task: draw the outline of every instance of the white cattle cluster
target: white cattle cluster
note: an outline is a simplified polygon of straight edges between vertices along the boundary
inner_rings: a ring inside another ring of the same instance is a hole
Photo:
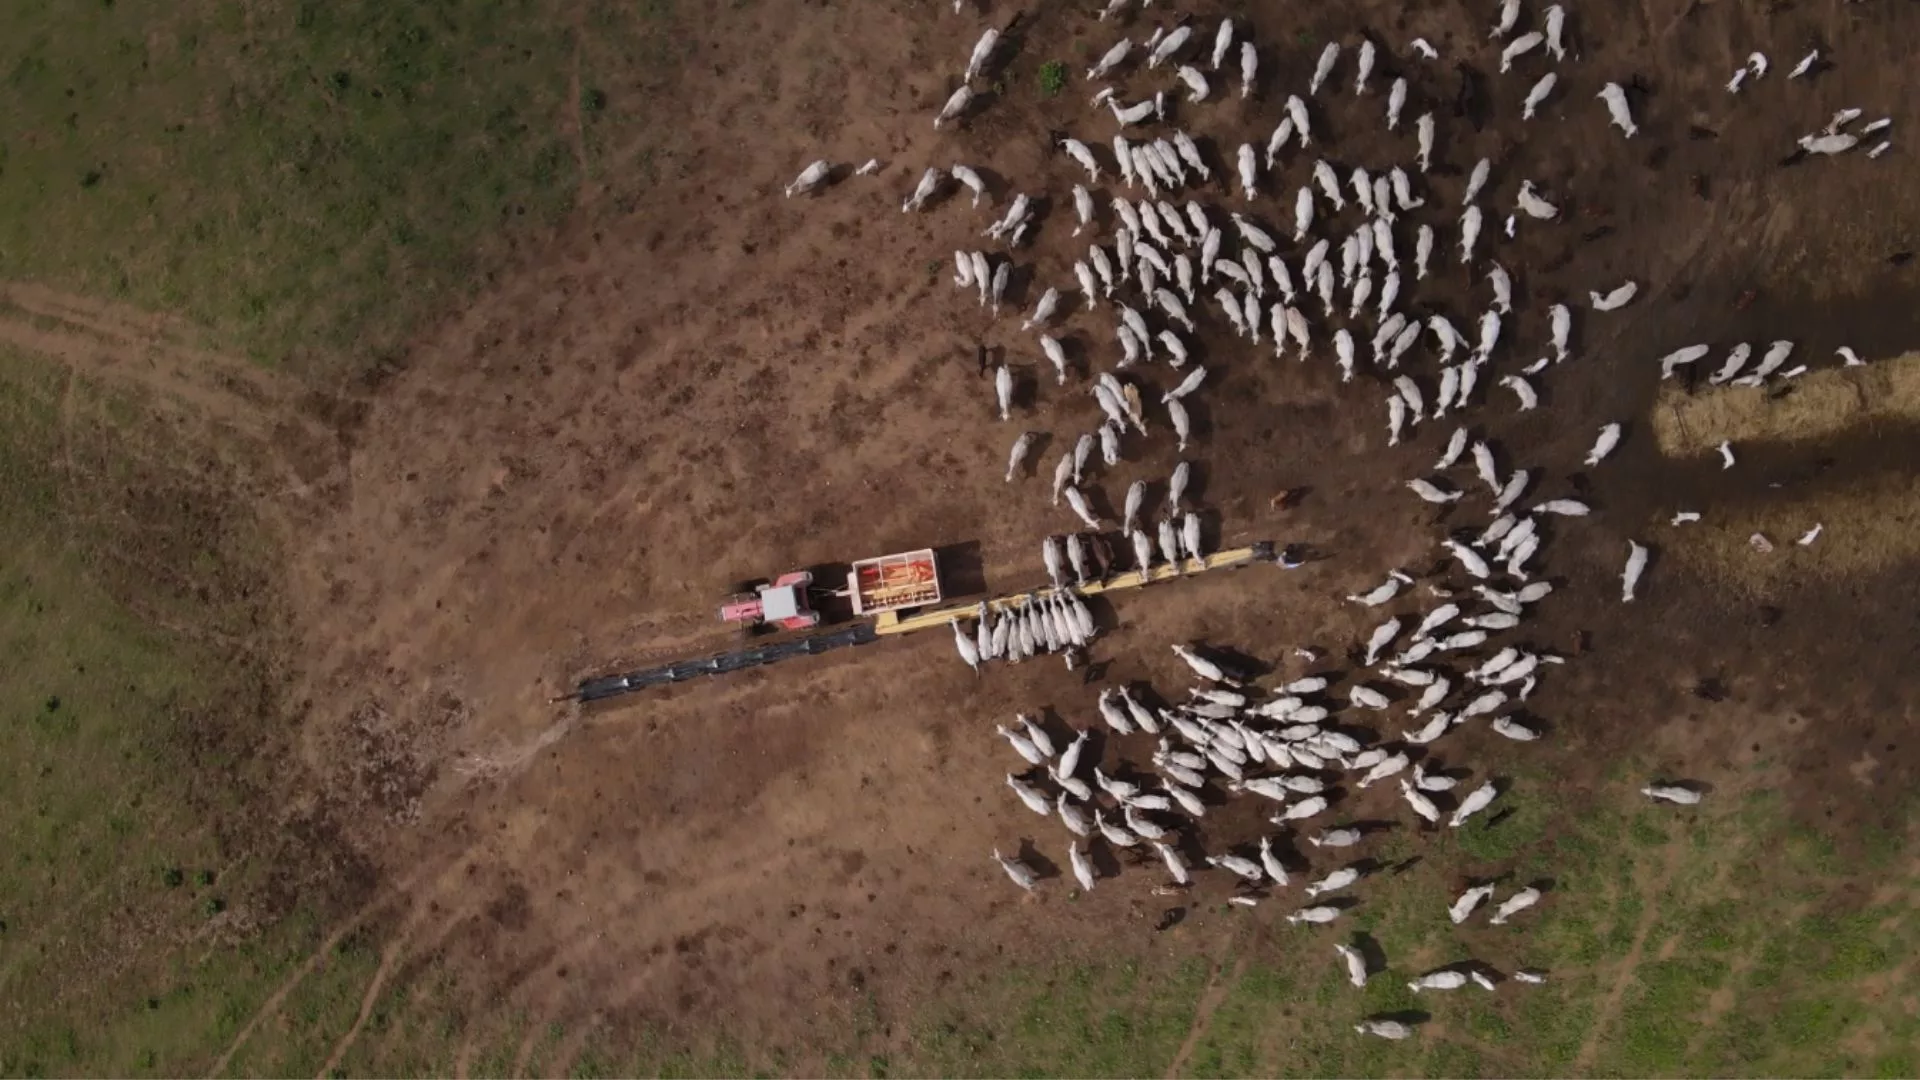
[[[1573,355],[1574,312],[1566,302],[1545,304],[1546,353],[1526,363],[1514,343],[1531,320],[1514,310],[1512,274],[1478,254],[1487,216],[1504,217],[1504,235],[1515,238],[1522,221],[1561,222],[1562,210],[1534,179],[1514,175],[1511,203],[1496,196],[1491,160],[1476,161],[1459,195],[1455,239],[1460,263],[1489,287],[1490,304],[1465,332],[1444,314],[1409,308],[1438,242],[1435,224],[1421,221],[1452,201],[1424,187],[1434,151],[1435,119],[1424,110],[1403,129],[1409,78],[1396,75],[1387,93],[1383,120],[1388,132],[1405,132],[1404,158],[1338,167],[1314,148],[1314,112],[1336,107],[1335,71],[1350,62],[1354,97],[1364,104],[1381,48],[1371,38],[1325,44],[1302,93],[1288,92],[1266,143],[1211,148],[1181,127],[1129,136],[1169,122],[1169,89],[1191,106],[1211,100],[1207,75],[1238,55],[1244,97],[1254,89],[1259,52],[1246,26],[1226,18],[1209,38],[1188,21],[1115,42],[1085,74],[1104,85],[1093,101],[1123,129],[1110,137],[1112,168],[1104,168],[1098,140],[1063,136],[1058,146],[1088,180],[1072,188],[1076,235],[1112,229],[1111,240],[1093,242],[1071,268],[1075,287],[1047,286],[1020,330],[1031,331],[1061,386],[1071,377],[1070,344],[1088,358],[1089,389],[1105,419],[1064,453],[1054,472],[1053,491],[1090,531],[1101,526],[1083,482],[1092,447],[1109,469],[1123,457],[1127,438],[1148,438],[1149,417],[1139,376],[1119,372],[1161,358],[1180,380],[1157,400],[1182,453],[1193,434],[1183,398],[1201,388],[1209,369],[1197,364],[1196,319],[1214,308],[1236,335],[1304,362],[1330,350],[1345,383],[1365,366],[1384,387],[1389,447],[1412,438],[1421,424],[1476,407],[1481,384],[1503,388],[1519,412],[1540,406],[1539,380]],[[1568,12],[1556,3],[1534,17],[1504,1],[1492,26],[1502,72],[1529,87],[1519,99],[1523,119],[1547,107],[1562,80],[1551,67],[1565,60]],[[1006,243],[1008,255],[956,249],[954,281],[997,315],[1016,267],[1011,254],[1031,235],[1046,197],[1019,193],[982,235]],[[1789,364],[1795,344],[1775,340],[1749,369],[1753,345],[1734,344],[1708,382],[1756,387],[1805,374],[1808,364]],[[1190,525],[1172,500],[1157,528],[1128,514],[1121,531],[1138,564],[1181,560]],[[1118,356],[1110,370],[1093,372],[1093,349],[1058,326],[1073,311],[1095,318],[1109,310]],[[990,69],[1004,38],[990,28],[981,35],[937,124],[958,116],[974,100],[969,86]],[[979,201],[987,191],[976,169],[928,167],[901,209],[925,209],[950,175]],[[1860,139],[1846,130],[1863,112],[1847,107],[1801,144],[1811,153],[1838,153]],[[1641,283],[1630,279],[1587,290],[1587,308],[1600,315],[1618,312],[1638,298]],[[1629,138],[1638,132],[1628,89],[1610,81],[1597,92],[1614,124]],[[1458,501],[1465,493],[1427,477],[1406,483],[1419,498],[1438,505]],[[1268,193],[1293,212],[1291,237],[1253,216]],[[1683,346],[1659,358],[1663,378],[1709,355],[1712,345]],[[1496,517],[1506,514],[1531,480],[1519,471],[1496,489]],[[1422,38],[1409,43],[1408,70],[1417,81],[1438,52]],[[828,162],[812,163],[786,191],[810,192],[829,177]],[[1012,483],[1040,433],[1016,436],[1006,474]],[[1767,74],[1766,57],[1755,52],[1729,90]],[[1623,593],[1630,599],[1644,558],[1635,544]],[[1010,384],[1005,371],[997,386],[1000,418],[1009,419]],[[1817,72],[1817,50],[1791,69],[1789,82]],[[1222,208],[1207,196],[1233,198],[1236,182],[1242,209]],[[1124,14],[1128,0],[1113,0],[1101,18]],[[1860,126],[1860,136],[1884,131],[1890,119]],[[1121,189],[1096,197],[1096,188],[1117,176]],[[1146,96],[1123,105],[1126,81]],[[1217,182],[1209,159],[1232,163]],[[1534,539],[1523,531],[1502,559]],[[1400,260],[1411,232],[1412,266]],[[1508,572],[1523,577],[1525,555]],[[1510,357],[1515,370],[1494,373]]]
[[[984,601],[978,605],[971,634],[955,619],[951,624],[957,652],[969,666],[978,671],[981,662],[998,659],[1015,663],[1041,653],[1066,655],[1070,668],[1098,630],[1090,610],[1079,593],[1066,588],[1030,594],[996,612]],[[1049,566],[1058,561],[1057,549],[1049,538]]]
[[[1028,811],[1059,820],[1068,833],[1067,862],[1082,891],[1099,888],[1100,877],[1087,849],[1101,842],[1140,865],[1158,865],[1169,880],[1155,891],[1188,889],[1203,866],[1223,871],[1236,887],[1231,902],[1250,908],[1298,885],[1300,897],[1284,921],[1314,926],[1340,921],[1374,864],[1350,857],[1378,827],[1326,821],[1354,792],[1392,780],[1413,817],[1431,827],[1459,828],[1497,802],[1503,787],[1491,778],[1472,783],[1471,771],[1439,767],[1434,744],[1452,729],[1479,721],[1510,740],[1533,741],[1540,733],[1517,719],[1510,706],[1530,694],[1541,666],[1561,659],[1509,645],[1471,668],[1433,663],[1435,651],[1482,645],[1490,631],[1460,626],[1515,627],[1521,610],[1551,592],[1542,582],[1509,596],[1481,587],[1486,612],[1468,616],[1453,602],[1424,613],[1393,657],[1375,658],[1400,638],[1409,621],[1391,617],[1371,633],[1362,649],[1380,678],[1352,677],[1341,695],[1331,675],[1308,674],[1263,691],[1234,676],[1227,665],[1188,645],[1171,648],[1199,680],[1181,704],[1155,705],[1152,693],[1127,686],[1106,687],[1097,709],[1111,739],[1141,736],[1155,740],[1148,769],[1136,770],[1122,758],[1112,768],[1082,752],[1091,735],[1083,728],[1063,740],[1026,715],[995,729],[1032,768],[1024,775],[1008,774],[1005,782]],[[1214,852],[1203,849],[1197,823],[1224,801],[1251,795],[1263,800],[1276,833]],[[1409,983],[1414,991],[1454,989],[1472,982],[1490,990],[1506,978],[1484,963],[1468,962],[1423,975]],[[1540,889],[1525,886],[1492,906],[1488,925],[1502,926],[1543,899]],[[1497,890],[1487,883],[1474,886],[1447,906],[1450,923],[1464,924]],[[1385,740],[1343,717],[1402,711],[1407,727]],[[1017,886],[1037,890],[1041,877],[1030,865],[996,850],[993,855]],[[1370,961],[1345,944],[1335,946],[1356,986],[1365,985]],[[1650,798],[1682,803],[1699,796],[1684,785],[1655,785],[1645,789]],[[1409,578],[1398,575],[1357,601],[1386,603]],[[1337,865],[1315,869],[1302,847],[1336,855]]]

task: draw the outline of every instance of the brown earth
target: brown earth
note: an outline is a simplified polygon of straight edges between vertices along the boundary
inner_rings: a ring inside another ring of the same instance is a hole
[[[1133,869],[1072,906],[1057,885],[1025,901],[986,857],[994,846],[1064,861],[1060,829],[1036,822],[1000,785],[1013,760],[990,726],[1023,709],[1090,726],[1096,690],[1052,660],[970,674],[940,631],[581,710],[547,702],[585,675],[726,646],[713,608],[738,579],[924,545],[976,544],[990,593],[1036,583],[1039,537],[1074,525],[1044,497],[1053,459],[1097,419],[1084,368],[1112,364],[1109,319],[1073,308],[1066,321],[1081,369],[1061,388],[1011,316],[993,320],[948,281],[951,250],[976,247],[990,212],[947,195],[916,216],[896,209],[925,165],[968,161],[994,179],[996,208],[1021,189],[1052,199],[1020,264],[1069,284],[1072,164],[1049,150],[1045,132],[1065,128],[1106,147],[1112,119],[1088,112],[1078,73],[1120,30],[1064,5],[1030,9],[994,99],[964,125],[935,133],[930,120],[989,17],[933,4],[861,3],[714,10],[679,26],[692,57],[683,82],[653,97],[655,182],[628,200],[613,179],[559,236],[422,339],[404,369],[338,393],[295,395],[261,375],[154,346],[165,327],[36,290],[11,288],[6,336],[77,334],[95,344],[52,353],[167,394],[190,415],[273,448],[249,491],[287,525],[301,758],[319,780],[312,796],[378,868],[395,935],[384,968],[405,973],[433,957],[482,995],[584,1037],[595,1026],[697,1031],[723,1006],[741,1044],[795,1046],[873,996],[886,1016],[1007,955],[1154,948],[1151,872]],[[1909,568],[1739,597],[1657,558],[1632,608],[1612,601],[1629,536],[1658,546],[1671,509],[1786,506],[1819,484],[1903,470],[1920,440],[1903,426],[1747,454],[1739,471],[1663,459],[1637,432],[1657,391],[1651,358],[1687,342],[1792,337],[1815,365],[1844,342],[1873,358],[1915,345],[1913,267],[1888,259],[1919,244],[1920,204],[1892,187],[1904,153],[1778,165],[1795,138],[1843,105],[1894,109],[1920,88],[1905,55],[1920,16],[1907,4],[1738,5],[1723,1],[1577,12],[1574,54],[1540,120],[1517,126],[1526,79],[1497,77],[1483,27],[1439,6],[1309,9],[1269,3],[1246,17],[1263,49],[1260,93],[1178,110],[1217,160],[1264,136],[1329,35],[1432,39],[1448,59],[1428,65],[1385,47],[1374,93],[1355,101],[1344,60],[1315,135],[1344,163],[1408,162],[1412,139],[1377,130],[1382,90],[1401,71],[1439,122],[1432,204],[1451,208],[1476,157],[1493,156],[1495,200],[1530,176],[1573,220],[1481,240],[1518,279],[1509,371],[1546,344],[1542,306],[1637,277],[1642,297],[1619,316],[1580,314],[1573,360],[1544,377],[1542,409],[1523,415],[1493,386],[1474,417],[1512,463],[1544,467],[1541,495],[1584,494],[1598,515],[1557,526],[1540,564],[1561,587],[1525,633],[1541,646],[1581,652],[1532,702],[1556,735],[1544,748],[1571,793],[1597,789],[1608,762],[1626,751],[1723,787],[1771,782],[1835,827],[1881,820],[1884,793],[1914,782],[1915,578]],[[1427,466],[1450,429],[1426,425],[1408,447],[1387,451],[1378,381],[1339,384],[1326,346],[1305,366],[1234,340],[1203,321],[1194,488],[1213,542],[1305,541],[1331,557],[1295,573],[1259,567],[1121,597],[1094,652],[1111,681],[1186,682],[1167,642],[1204,639],[1297,673],[1289,647],[1314,642],[1339,657],[1373,620],[1338,598],[1398,566],[1428,569],[1442,529],[1480,522],[1481,502],[1437,516],[1398,487]],[[1178,456],[1162,430],[1094,479],[1096,505],[1111,510],[1133,478],[1163,479]],[[1450,258],[1454,213],[1439,211],[1438,274],[1417,295],[1466,327],[1482,306]],[[1000,349],[1025,377],[1016,421],[997,423],[974,346]],[[1623,142],[1592,98],[1605,79],[1641,78],[1640,136]],[[887,168],[789,201],[777,189],[817,156]],[[1451,108],[1462,54],[1489,76],[1494,119],[1478,132]],[[1736,99],[1717,88],[1749,48],[1766,48],[1780,70]],[[1021,428],[1047,432],[1036,473],[1002,484],[1006,448]],[[1620,419],[1630,435],[1615,459],[1583,476],[1578,462],[1600,423]],[[1467,733],[1444,756],[1496,770],[1518,752]],[[1783,68],[1814,42],[1839,62],[1817,81],[1785,84]],[[1195,837],[1213,851],[1252,834],[1252,814],[1235,809]],[[1076,71],[1065,95],[1042,101],[1034,72],[1056,56]],[[1253,209],[1278,228],[1291,207],[1270,195]],[[1169,15],[1156,6],[1124,26],[1137,37]],[[1043,285],[1019,282],[1011,306],[1028,308]],[[1122,96],[1134,100],[1158,84],[1136,72]],[[1284,512],[1270,498],[1298,486],[1307,497]],[[1108,742],[1106,765],[1146,756]],[[1135,373],[1153,387],[1174,381],[1157,365]],[[1206,201],[1228,204],[1221,167]]]

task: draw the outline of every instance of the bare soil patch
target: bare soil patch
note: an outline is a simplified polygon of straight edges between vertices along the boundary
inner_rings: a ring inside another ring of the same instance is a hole
[[[1076,726],[1091,722],[1094,690],[1052,664],[971,676],[934,634],[658,693],[574,718],[544,701],[586,672],[725,644],[709,610],[736,579],[925,544],[978,543],[986,586],[1000,592],[1038,579],[1037,537],[1067,526],[1030,477],[1006,486],[998,471],[1015,430],[1049,430],[1048,463],[1096,413],[1080,379],[1056,389],[1039,353],[946,282],[949,250],[971,246],[988,216],[951,197],[918,216],[896,208],[923,164],[963,160],[992,170],[996,201],[1044,187],[1056,202],[1027,260],[1058,281],[1078,246],[1060,219],[1073,167],[1047,150],[1048,128],[1108,130],[1076,86],[1054,101],[1034,93],[1031,71],[1054,55],[1079,64],[1115,31],[1066,8],[1034,11],[995,103],[957,131],[933,133],[929,116],[981,21],[911,5],[804,8],[785,20],[719,10],[679,28],[699,64],[657,104],[680,125],[653,153],[658,177],[621,216],[587,218],[432,337],[355,420],[331,518],[310,535],[291,569],[309,654],[310,760],[322,772],[352,759],[339,719],[373,702],[436,768],[416,822],[369,831],[388,859],[466,867],[414,901],[457,911],[456,895],[492,896],[435,954],[540,1020],[695,1033],[724,1002],[745,1045],[792,1046],[878,1000],[887,1016],[1011,957],[1079,948],[1144,949],[1153,906],[1136,871],[1074,904],[1010,896],[984,851],[1029,840],[1058,862],[1058,838],[1000,795],[1007,764],[991,719],[1042,705]],[[1871,34],[1808,12],[1770,19],[1709,4],[1694,11],[1581,12],[1582,80],[1625,67],[1657,87],[1641,140],[1604,140],[1580,93],[1548,124],[1521,131],[1446,118],[1450,77],[1415,84],[1443,116],[1438,190],[1485,153],[1558,192],[1582,223],[1500,248],[1536,305],[1630,274],[1649,298],[1631,319],[1590,320],[1540,413],[1477,416],[1519,458],[1572,472],[1599,422],[1644,414],[1657,389],[1652,360],[1676,338],[1746,325],[1733,306],[1746,281],[1765,277],[1771,303],[1796,293],[1765,275],[1863,179],[1854,162],[1779,171],[1779,103],[1691,116],[1679,104],[1713,81],[1696,63],[1740,35],[1844,40],[1850,74],[1893,59]],[[1588,646],[1563,685],[1566,790],[1595,789],[1611,753],[1655,744],[1677,772],[1714,776],[1742,756],[1742,702],[1820,716],[1764,748],[1821,817],[1874,814],[1872,794],[1829,783],[1864,737],[1884,747],[1874,787],[1910,779],[1920,758],[1882,706],[1906,701],[1911,667],[1874,627],[1898,624],[1913,585],[1886,574],[1829,599],[1780,583],[1767,618],[1675,559],[1655,564],[1646,601],[1627,611],[1608,603],[1627,540],[1694,479],[1636,438],[1589,483],[1604,512],[1554,544],[1547,571],[1586,601],[1553,607],[1536,633],[1543,644]],[[1306,540],[1335,557],[1296,575],[1261,569],[1124,598],[1100,650],[1109,678],[1180,682],[1165,641],[1207,638],[1282,664],[1287,645],[1347,641],[1363,619],[1335,597],[1431,556],[1432,518],[1397,487],[1410,462],[1385,453],[1374,387],[1341,384],[1328,364],[1279,364],[1208,329],[1199,341],[1216,385],[1197,399],[1199,490],[1217,540]],[[1293,78],[1326,38],[1366,12],[1252,11],[1266,69]],[[878,179],[849,179],[814,199],[779,200],[775,189],[812,157],[888,162]],[[1204,110],[1217,146],[1266,134],[1275,102],[1271,91]],[[1020,417],[997,424],[973,351],[1002,348],[1024,376]],[[1381,17],[1395,37],[1425,34],[1452,52],[1485,30],[1426,12]],[[1096,483],[1109,505],[1133,477],[1164,477],[1177,455],[1159,438]],[[1815,677],[1822,664],[1871,640],[1882,655],[1843,691]],[[1366,120],[1333,112],[1341,153],[1367,154]],[[1100,358],[1109,347],[1102,319],[1075,311],[1067,325]],[[1848,74],[1811,97],[1899,93]],[[1842,331],[1799,310],[1809,357]],[[1440,285],[1437,302],[1467,310],[1465,281]],[[748,54],[761,77],[731,75],[722,58]],[[1273,494],[1309,487],[1297,509],[1273,510]],[[1710,200],[1687,194],[1692,172],[1712,174]],[[1707,678],[1727,688],[1719,703],[1692,693]],[[1252,823],[1225,820],[1206,829],[1223,838]]]

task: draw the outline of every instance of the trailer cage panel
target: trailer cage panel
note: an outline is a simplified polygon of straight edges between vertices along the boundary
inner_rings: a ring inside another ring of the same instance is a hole
[[[861,560],[852,564],[848,579],[848,588],[855,616],[864,616],[934,603],[942,599],[935,553],[931,548]]]

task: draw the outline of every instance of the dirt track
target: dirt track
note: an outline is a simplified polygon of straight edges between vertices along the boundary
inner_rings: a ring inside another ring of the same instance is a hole
[[[1039,579],[1038,537],[1072,524],[1043,494],[1050,463],[1098,415],[1081,368],[1063,389],[1007,316],[994,323],[947,280],[950,251],[976,245],[989,214],[948,195],[918,216],[896,208],[925,164],[974,163],[1007,193],[1046,190],[1053,202],[1022,263],[1069,282],[1072,165],[1047,151],[1050,127],[1108,139],[1112,119],[1088,112],[1077,70],[1118,31],[1066,7],[1035,9],[998,97],[959,131],[934,133],[930,120],[984,20],[937,7],[860,3],[768,16],[722,10],[694,28],[689,81],[657,109],[680,124],[631,216],[579,224],[422,342],[413,360],[347,413],[332,457],[302,436],[287,456],[324,506],[288,567],[307,657],[305,747],[414,917],[392,959],[433,953],[542,1020],[695,1025],[719,1002],[741,1011],[732,1036],[749,1045],[800,1044],[815,1020],[873,994],[886,1006],[915,1000],[1001,957],[1046,948],[1154,949],[1149,873],[1130,870],[1080,904],[1020,900],[985,855],[1033,839],[1056,861],[1065,847],[999,786],[1012,758],[990,732],[993,720],[1044,706],[1075,727],[1092,724],[1095,689],[1048,661],[971,676],[938,633],[656,693],[582,715],[544,702],[583,674],[724,645],[712,609],[737,579],[910,547],[978,542],[987,587],[1001,593]],[[1764,455],[1730,481],[1710,463],[1673,465],[1633,437],[1587,487],[1571,477],[1599,422],[1643,417],[1657,386],[1649,358],[1688,341],[1795,337],[1810,361],[1847,342],[1871,357],[1915,344],[1911,273],[1886,258],[1919,243],[1920,207],[1886,190],[1902,156],[1776,166],[1793,139],[1843,104],[1894,109],[1917,89],[1903,68],[1916,17],[1904,4],[1805,5],[1762,16],[1722,3],[1578,13],[1576,53],[1541,121],[1515,129],[1519,85],[1495,77],[1494,119],[1478,132],[1450,109],[1460,51],[1491,73],[1484,28],[1432,7],[1369,25],[1382,42],[1428,36],[1448,60],[1424,69],[1387,47],[1376,83],[1403,71],[1441,126],[1432,191],[1451,206],[1475,157],[1492,156],[1502,199],[1529,175],[1575,219],[1496,247],[1527,310],[1636,277],[1643,295],[1625,318],[1584,320],[1537,413],[1516,416],[1504,396],[1475,415],[1513,461],[1547,466],[1552,495],[1586,492],[1604,512],[1555,538],[1543,563],[1561,589],[1528,635],[1546,647],[1592,646],[1541,699],[1570,791],[1593,786],[1612,749],[1649,749],[1676,769],[1719,783],[1785,783],[1813,814],[1872,815],[1876,788],[1914,780],[1920,748],[1895,734],[1915,698],[1912,574],[1766,597],[1766,613],[1657,562],[1636,608],[1611,604],[1621,553],[1683,500],[1702,508],[1798,498],[1769,485],[1802,462],[1837,454],[1833,478],[1900,467],[1912,432]],[[1184,685],[1166,642],[1202,638],[1279,664],[1294,643],[1344,650],[1365,619],[1336,599],[1396,566],[1427,568],[1444,524],[1398,486],[1438,451],[1439,427],[1387,453],[1378,384],[1245,346],[1203,321],[1195,491],[1215,542],[1306,541],[1333,556],[1294,574],[1262,567],[1125,597],[1096,653],[1113,679]],[[1186,111],[1216,151],[1263,137],[1329,35],[1352,39],[1356,11],[1266,7],[1249,18],[1265,52],[1260,95]],[[1840,66],[1792,97],[1777,76],[1735,100],[1716,90],[1750,39],[1781,62],[1819,39]],[[1348,162],[1404,159],[1382,133],[1342,86],[1320,135]],[[846,179],[814,199],[780,200],[777,188],[813,157],[888,162],[880,177]],[[973,361],[976,342],[1003,349],[1024,375],[1019,416],[1001,425]],[[1633,143],[1605,132],[1598,83],[1637,74],[1651,87]],[[1162,479],[1177,458],[1164,430],[1095,481],[1108,509],[1134,477]],[[1445,247],[1419,299],[1466,321],[1477,310]],[[1021,428],[1050,432],[1039,475],[1001,483],[1006,447]],[[1077,360],[1112,363],[1107,317],[1072,311]],[[1032,72],[1057,55],[1077,71],[1065,95],[1039,102]],[[1495,771],[1515,750],[1468,735],[1446,755]],[[1225,814],[1203,836],[1240,840],[1252,818]],[[1297,509],[1272,510],[1271,495],[1308,487]],[[1689,693],[1704,678],[1726,686],[1717,704]],[[1256,207],[1273,226],[1288,217],[1271,198]],[[1537,317],[1515,351],[1545,344]]]

